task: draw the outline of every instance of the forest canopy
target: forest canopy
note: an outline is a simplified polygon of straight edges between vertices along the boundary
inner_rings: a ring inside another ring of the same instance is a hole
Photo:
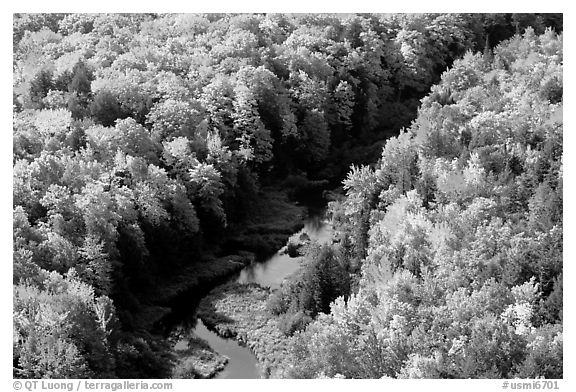
[[[539,36],[529,30],[496,47],[490,55],[468,53],[454,63],[423,101],[416,120],[401,135],[388,139],[378,163],[372,167],[353,168],[344,182],[346,197],[330,206],[339,227],[340,248],[351,266],[360,264],[359,271],[351,274],[359,289],[347,297],[339,296],[329,309],[294,338],[292,365],[287,367],[287,377],[409,378],[562,378],[563,307],[562,300],[563,275],[562,262],[563,221],[562,118],[562,40],[550,30]]]
[[[162,282],[186,268],[201,270],[221,247],[225,237],[245,224],[262,194],[278,188],[294,197],[342,186],[342,197],[329,204],[340,242],[315,252],[313,267],[305,276],[319,295],[305,307],[292,309],[301,318],[289,332],[293,335],[292,365],[282,375],[290,377],[562,377],[562,119],[563,97],[562,14],[285,15],[281,14],[15,14],[13,22],[13,225],[14,376],[26,378],[153,378],[170,376],[165,344],[154,328],[166,312]]]

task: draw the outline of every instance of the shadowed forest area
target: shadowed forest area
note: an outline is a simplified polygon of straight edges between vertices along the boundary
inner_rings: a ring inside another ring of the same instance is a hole
[[[335,234],[328,244],[308,244],[297,251],[306,259],[301,271],[274,292],[247,285],[245,291],[267,303],[257,313],[282,350],[282,361],[267,369],[266,376],[297,378],[562,378],[563,192],[563,19],[561,14],[396,14],[392,15],[264,14],[15,14],[13,21],[13,376],[19,378],[171,378],[174,360],[161,325],[178,293],[212,286],[245,265],[276,252],[302,225],[307,206],[325,203]],[[260,348],[273,357],[274,345]]]

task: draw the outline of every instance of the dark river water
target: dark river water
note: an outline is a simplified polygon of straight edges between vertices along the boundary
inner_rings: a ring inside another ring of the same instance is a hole
[[[195,334],[208,342],[215,351],[229,358],[229,362],[224,370],[214,378],[232,379],[249,378],[260,378],[257,359],[249,348],[242,346],[235,340],[221,338],[215,333],[207,329],[200,319],[194,330]],[[267,286],[273,289],[279,288],[283,280],[300,268],[299,258],[291,258],[286,254],[279,251],[264,262],[255,263],[244,268],[235,279],[241,283],[257,283],[263,286]],[[305,225],[301,232],[305,232],[313,240],[322,243],[330,242],[332,231],[332,225],[324,219],[323,215],[312,215],[306,220]],[[181,344],[186,342],[178,342]]]

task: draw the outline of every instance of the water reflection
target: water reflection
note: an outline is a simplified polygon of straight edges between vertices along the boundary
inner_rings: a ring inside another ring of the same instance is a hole
[[[258,283],[263,286],[267,286],[275,289],[280,287],[280,285],[285,278],[295,272],[300,268],[300,264],[297,258],[292,258],[285,254],[276,254],[266,261],[261,263],[255,263],[243,269],[237,279],[237,282],[242,283]]]
[[[310,237],[311,239],[315,240],[321,244],[330,242],[332,237],[332,226],[330,222],[325,219],[324,215],[316,215],[309,218],[305,224],[304,229],[303,227],[302,232],[306,232]]]
[[[278,252],[267,260],[263,262],[258,262],[244,268],[240,273],[237,279],[238,283],[255,283],[275,289],[279,288],[284,279],[297,271],[300,267],[301,258],[293,258],[284,253]],[[331,240],[332,230],[330,223],[326,221],[323,215],[314,215],[307,219],[304,228],[297,234],[306,233],[311,239],[321,243],[326,243]]]

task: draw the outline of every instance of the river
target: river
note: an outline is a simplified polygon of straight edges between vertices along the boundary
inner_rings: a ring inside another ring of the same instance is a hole
[[[193,332],[199,337],[207,341],[215,351],[229,358],[229,362],[223,371],[217,374],[215,378],[230,379],[253,378],[260,378],[258,361],[250,349],[241,345],[235,340],[222,338],[207,328],[199,319]],[[279,288],[283,280],[295,272],[300,268],[300,263],[295,258],[291,258],[288,254],[279,251],[265,261],[254,263],[246,267],[233,279],[240,283],[255,283],[275,289]],[[331,240],[332,230],[331,224],[325,219],[323,214],[311,214],[300,233],[306,233],[311,239],[321,243],[326,243]]]

